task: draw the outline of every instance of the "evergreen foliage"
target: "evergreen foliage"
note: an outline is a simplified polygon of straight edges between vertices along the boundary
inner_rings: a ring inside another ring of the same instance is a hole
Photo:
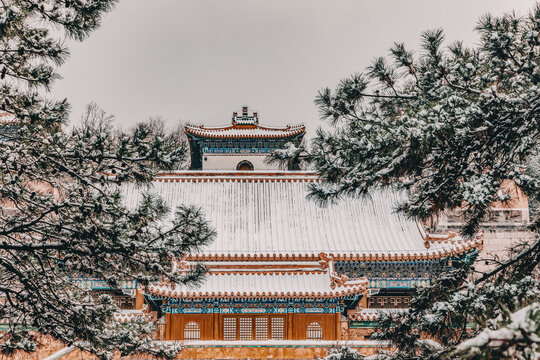
[[[201,210],[190,205],[169,210],[160,198],[148,196],[134,209],[125,207],[120,194],[121,184],[134,181],[142,186],[152,180],[158,170],[174,168],[183,160],[185,149],[174,135],[168,135],[153,124],[142,123],[128,133],[116,131],[110,125],[110,117],[95,106],[90,106],[81,125],[65,131],[69,107],[66,100],[56,101],[47,100],[42,95],[58,77],[56,69],[68,56],[68,50],[58,37],[62,34],[80,41],[99,26],[101,17],[115,5],[116,0],[67,1],[61,0],[1,0],[0,5],[0,110],[15,115],[15,132],[0,124],[0,290],[0,319],[7,322],[9,330],[0,334],[0,353],[10,353],[20,349],[32,352],[36,346],[36,333],[50,335],[70,345],[74,344],[105,359],[110,358],[116,348],[122,353],[145,352],[171,358],[178,350],[177,346],[164,347],[151,341],[152,326],[138,321],[122,325],[114,321],[113,314],[117,309],[110,296],[94,297],[88,289],[78,287],[72,278],[104,279],[112,289],[120,289],[121,280],[135,280],[143,286],[151,281],[166,280],[177,283],[197,282],[205,269],[199,266],[188,273],[180,273],[170,267],[170,258],[179,258],[212,240],[214,231],[205,220]]]
[[[465,202],[464,214],[468,222],[463,230],[466,235],[473,235],[480,220],[488,213],[490,203],[496,200],[506,200],[507,196],[498,192],[502,180],[514,180],[530,197],[537,193],[538,180],[524,171],[538,148],[540,93],[538,88],[540,53],[540,11],[537,5],[528,17],[520,18],[511,13],[498,18],[487,15],[479,21],[480,46],[476,49],[465,47],[460,41],[443,48],[443,30],[425,31],[422,36],[422,52],[417,55],[407,50],[403,44],[397,42],[390,50],[390,56],[376,58],[365,74],[356,74],[341,81],[335,90],[322,89],[315,101],[323,120],[328,120],[334,127],[333,131],[319,130],[308,154],[302,149],[277,152],[271,158],[281,161],[288,154],[305,159],[319,171],[323,183],[312,187],[312,195],[319,201],[329,201],[347,195],[365,194],[372,186],[381,182],[396,182],[410,190],[410,199],[399,207],[403,212],[415,218],[425,219],[444,210],[458,208]]]
[[[410,309],[403,315],[389,312],[381,314],[381,331],[374,334],[374,338],[390,340],[397,346],[398,350],[386,359],[404,359],[408,360],[431,359],[498,359],[513,358],[515,354],[529,349],[534,356],[521,359],[533,359],[538,355],[535,342],[528,343],[517,337],[497,338],[498,343],[488,341],[478,342],[488,334],[500,334],[521,308],[528,304],[537,306],[540,293],[540,282],[533,276],[509,277],[501,276],[495,281],[480,284],[473,281],[466,282],[469,272],[469,264],[458,262],[453,270],[443,273],[431,286],[419,289],[412,300]],[[530,327],[531,333],[521,333],[525,337],[536,339],[538,329]]]
[[[502,182],[514,181],[531,200],[532,229],[538,233],[540,219],[537,205],[540,194],[538,161],[540,125],[540,3],[527,16],[519,17],[512,12],[499,17],[486,15],[478,21],[479,47],[467,48],[459,41],[444,47],[444,32],[439,29],[422,33],[421,53],[416,54],[406,49],[403,43],[394,43],[387,57],[376,58],[365,73],[353,75],[341,81],[335,90],[322,89],[315,100],[322,119],[331,123],[332,131],[319,130],[310,147],[292,147],[271,155],[273,161],[302,161],[319,172],[322,182],[311,186],[310,196],[321,202],[336,201],[345,196],[363,196],[375,185],[392,183],[408,190],[409,196],[406,202],[398,205],[398,210],[410,217],[424,221],[446,210],[461,210],[466,221],[461,233],[466,237],[474,236],[494,201],[508,201],[509,195],[500,191]],[[540,244],[539,240],[516,250],[511,258],[489,272],[470,279],[471,270],[465,263],[444,274],[429,287],[418,291],[406,316],[384,314],[378,338],[393,340],[399,350],[388,359],[499,359],[504,358],[537,359],[540,355],[537,347],[540,336],[538,317],[539,284],[536,270],[540,259]]]
[[[341,346],[343,347],[333,347],[329,349],[329,353],[328,354],[324,359],[325,360],[359,360],[364,359],[364,356],[363,356],[356,351],[345,346]]]

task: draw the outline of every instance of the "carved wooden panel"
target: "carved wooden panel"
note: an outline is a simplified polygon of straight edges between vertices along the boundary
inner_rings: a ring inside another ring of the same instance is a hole
[[[322,331],[322,340],[336,340],[337,336],[336,332],[337,326],[335,314],[294,314],[292,327],[293,331],[292,337],[289,339],[298,340],[307,340],[308,326],[314,322],[318,323]]]
[[[196,315],[188,314],[170,314],[170,340],[186,340],[185,335],[192,337],[196,336],[195,328],[197,324],[199,327],[199,335],[201,340],[213,340],[213,314],[200,314]]]
[[[223,340],[231,341],[236,340],[267,340],[271,339],[280,340],[285,339],[285,316],[279,315],[227,315],[222,318],[221,326],[222,330],[221,332]]]

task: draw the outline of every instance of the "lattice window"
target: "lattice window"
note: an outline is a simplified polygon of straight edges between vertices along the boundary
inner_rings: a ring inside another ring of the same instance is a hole
[[[243,317],[239,318],[239,340],[252,340],[253,332],[253,323],[252,318],[246,317]]]
[[[410,298],[407,296],[375,296],[377,297],[372,297],[368,299],[368,308],[406,308],[410,306]]]
[[[224,340],[236,340],[237,338],[237,318],[227,317],[225,318],[224,319]]]
[[[284,338],[284,318],[282,317],[272,317],[271,320],[271,338],[275,340],[283,340]]]
[[[391,297],[383,297],[382,302],[382,307],[385,308],[394,308],[395,306],[395,298]]]
[[[191,322],[186,323],[184,329],[184,339],[187,340],[200,340],[200,327],[198,323],[193,321],[189,321]]]
[[[396,308],[406,308],[410,307],[410,298],[408,297],[398,297],[396,300]]]
[[[114,299],[117,305],[120,309],[134,309],[135,302],[133,298],[126,296],[115,296]]]
[[[268,318],[266,317],[256,317],[255,320],[255,340],[268,340]]]
[[[321,325],[317,322],[313,322],[308,325],[307,330],[307,334],[306,339],[309,340],[322,340],[323,336],[323,331]]]
[[[93,297],[97,299],[100,295],[105,294],[110,295],[118,307],[118,308],[126,310],[130,310],[134,309],[135,305],[135,299],[129,296],[125,295],[118,295],[118,293],[114,291],[110,290],[94,290],[93,293]]]

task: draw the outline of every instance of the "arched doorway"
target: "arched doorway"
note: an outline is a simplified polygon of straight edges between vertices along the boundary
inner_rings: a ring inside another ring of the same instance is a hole
[[[237,164],[236,170],[253,170],[254,168],[252,163],[246,160],[243,160]]]

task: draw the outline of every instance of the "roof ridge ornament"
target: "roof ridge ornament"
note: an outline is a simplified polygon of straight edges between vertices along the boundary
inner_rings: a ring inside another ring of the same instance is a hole
[[[243,106],[241,115],[238,115],[238,112],[233,112],[232,121],[232,123],[233,127],[252,126],[253,126],[257,127],[259,123],[258,117],[258,113],[256,112],[252,112],[252,115],[249,115],[248,106]]]
[[[233,112],[231,119],[231,125],[219,126],[207,126],[199,124],[193,124],[189,123],[185,125],[184,131],[191,142],[192,138],[201,139],[270,139],[274,140],[285,139],[301,139],[306,133],[306,129],[304,124],[288,124],[285,126],[260,126],[258,112],[253,112],[250,114],[246,105],[241,112]]]

